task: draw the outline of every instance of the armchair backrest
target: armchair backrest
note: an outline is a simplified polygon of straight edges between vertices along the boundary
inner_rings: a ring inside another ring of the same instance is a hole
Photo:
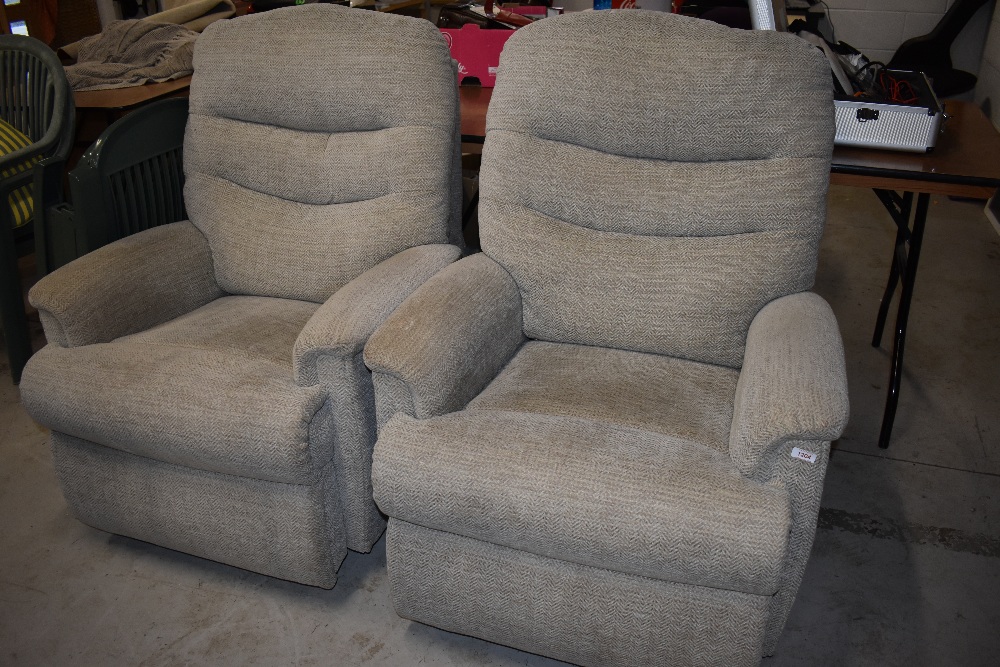
[[[480,231],[483,250],[510,272],[522,293],[525,334],[530,338],[652,352],[739,368],[749,324],[761,307],[777,297],[809,289],[814,279],[818,244],[825,219],[825,198],[834,129],[829,68],[819,51],[792,35],[734,30],[707,22],[659,12],[603,11],[547,19],[519,30],[505,45],[488,115],[481,174]]]
[[[218,284],[229,293],[293,298],[321,302],[357,275],[408,247],[460,239],[460,185],[456,75],[446,43],[432,24],[414,18],[314,3],[213,23],[196,43],[189,119],[184,142],[185,202],[190,219],[210,241]]]

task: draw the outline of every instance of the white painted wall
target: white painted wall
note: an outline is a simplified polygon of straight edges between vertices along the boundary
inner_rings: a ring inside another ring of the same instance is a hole
[[[901,43],[910,38],[926,34],[934,27],[954,0],[826,0],[830,18],[836,31],[836,39],[847,42],[873,60],[887,62]],[[956,68],[977,73],[994,3],[987,3],[971,20],[952,48],[952,60]]]

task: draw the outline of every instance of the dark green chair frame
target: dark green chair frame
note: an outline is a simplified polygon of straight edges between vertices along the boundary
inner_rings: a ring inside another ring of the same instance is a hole
[[[98,248],[123,237],[152,227],[187,219],[183,198],[184,179],[182,157],[183,138],[188,114],[188,99],[174,98],[156,102],[132,112],[108,127],[84,155],[69,177],[73,211],[72,225],[61,231],[59,240],[55,244],[66,252],[72,252],[74,245],[78,255]]]
[[[18,384],[23,368],[32,352],[18,263],[19,255],[30,253],[33,238],[38,272],[43,275],[52,269],[51,250],[48,240],[48,216],[52,207],[62,201],[64,165],[73,143],[75,123],[75,111],[73,97],[61,63],[55,53],[44,44],[34,38],[16,35],[0,35],[0,117],[30,138],[33,144],[0,158],[0,169],[11,167],[37,156],[42,156],[33,169],[19,173],[0,181],[0,310],[12,378]],[[12,228],[12,216],[7,200],[13,190],[33,183],[34,212],[32,221],[16,229]]]

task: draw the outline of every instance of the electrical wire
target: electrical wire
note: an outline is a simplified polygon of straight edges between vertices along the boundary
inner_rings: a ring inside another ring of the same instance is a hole
[[[887,97],[894,102],[898,104],[912,104],[918,101],[919,98],[911,83],[901,78],[894,77],[883,69],[879,74],[879,80],[880,84],[887,92]]]
[[[829,5],[823,0],[819,0],[818,4],[822,4],[825,9],[826,17],[831,29],[831,38],[829,41],[834,44],[837,44],[835,26],[834,26],[830,12],[831,12]]]

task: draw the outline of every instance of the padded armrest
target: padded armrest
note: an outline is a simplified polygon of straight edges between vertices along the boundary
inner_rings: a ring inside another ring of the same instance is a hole
[[[843,346],[835,317],[828,304],[818,295],[806,292],[777,299],[763,308],[753,320],[748,333],[743,367],[737,385],[730,443],[730,454],[736,466],[744,475],[754,476],[763,462],[775,456],[784,455],[782,445],[794,442],[811,441],[826,443],[839,437],[846,425],[849,411],[846,373]]]
[[[488,384],[511,358],[524,341],[520,293],[514,281],[506,271],[485,254],[476,254],[454,263],[425,283],[376,331],[365,347],[364,358],[374,377],[379,427],[400,410],[418,418],[425,418],[461,409]]]
[[[145,330],[206,304],[223,294],[215,279],[210,247],[202,234],[189,220],[158,227],[127,237],[75,260],[39,281],[29,292],[29,302],[39,310],[47,340],[64,348],[111,341],[122,336]]]
[[[327,300],[314,314],[296,340],[294,351],[294,372],[297,384],[304,386],[319,383],[318,359],[326,354],[340,358],[350,358],[362,352],[370,336],[410,294],[432,276],[456,260],[461,254],[460,249],[452,245],[438,244],[410,248],[382,262],[351,281]]]

